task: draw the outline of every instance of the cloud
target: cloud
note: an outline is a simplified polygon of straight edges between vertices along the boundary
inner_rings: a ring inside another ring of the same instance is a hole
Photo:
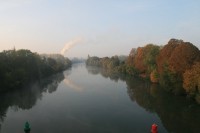
[[[66,43],[64,47],[61,51],[60,54],[64,55],[67,51],[77,44],[83,43],[84,42],[84,38],[83,37],[79,37],[77,38],[76,38]]]

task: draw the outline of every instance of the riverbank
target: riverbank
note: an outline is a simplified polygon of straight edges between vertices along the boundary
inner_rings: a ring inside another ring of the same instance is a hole
[[[138,47],[137,49],[133,48],[127,58],[123,60],[120,60],[119,56],[107,57],[100,58],[95,56],[91,57],[89,56],[85,63],[88,65],[101,67],[106,70],[115,73],[121,73],[132,76],[137,77],[141,77],[149,80],[153,83],[159,84],[167,91],[169,91],[177,95],[184,95],[191,98],[195,100],[200,104],[200,83],[199,79],[200,71],[200,52],[198,48],[189,42],[185,42],[182,40],[170,39],[168,43],[164,46],[160,46],[153,44],[148,44],[143,47]]]

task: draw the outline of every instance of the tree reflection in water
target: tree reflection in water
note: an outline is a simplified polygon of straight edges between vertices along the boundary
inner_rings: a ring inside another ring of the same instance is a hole
[[[119,80],[125,81],[127,85],[127,93],[128,93],[131,100],[135,102],[139,105],[144,108],[148,111],[152,113],[156,113],[160,118],[162,122],[162,123],[167,130],[168,132],[181,133],[196,133],[200,131],[200,125],[199,127],[200,119],[200,106],[198,105],[193,101],[182,96],[176,96],[172,94],[167,92],[157,84],[152,84],[146,81],[142,80],[136,78],[118,74],[114,74],[110,71],[107,71],[100,68],[92,67],[87,67],[88,72],[92,74],[101,74],[103,77],[108,78],[117,82]]]
[[[41,93],[46,92],[51,93],[55,91],[56,91],[57,88],[59,83],[64,79],[64,77],[63,73],[58,73],[60,74],[52,75],[52,76],[41,80],[37,82],[25,87],[14,91],[1,94],[0,95],[1,99],[0,106],[0,123],[1,123],[3,122],[7,112],[8,108],[11,107],[16,111],[20,108],[20,109],[27,110],[32,108],[36,103],[38,99],[41,99],[43,94]],[[1,128],[1,124],[0,124],[0,128]]]

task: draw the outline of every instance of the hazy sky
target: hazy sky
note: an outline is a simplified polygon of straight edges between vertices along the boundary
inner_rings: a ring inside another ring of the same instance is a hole
[[[0,51],[7,49],[11,49],[15,46],[16,49],[29,49],[34,52],[43,53],[60,53],[64,46],[69,43],[76,42],[76,45],[70,48],[65,55],[69,57],[87,57],[87,54],[99,56],[128,55],[131,49],[139,46],[143,46],[148,43],[152,43],[160,45],[166,44],[170,38],[184,39],[184,41],[188,41],[200,48],[200,0],[0,0]]]

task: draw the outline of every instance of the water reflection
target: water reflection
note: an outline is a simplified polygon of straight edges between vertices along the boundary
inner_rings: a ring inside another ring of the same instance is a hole
[[[80,92],[83,91],[83,87],[80,86],[76,84],[71,80],[66,77],[64,80],[65,85],[68,86],[76,91]]]
[[[17,111],[18,109],[27,110],[32,108],[36,103],[38,99],[42,99],[43,92],[46,92],[51,93],[55,91],[56,91],[57,88],[59,83],[64,79],[64,77],[63,73],[58,73],[60,74],[57,74],[45,79],[43,79],[37,82],[25,87],[14,91],[1,94],[0,95],[1,99],[0,106],[0,123],[2,123],[3,122],[7,112],[7,111],[10,106],[13,110]],[[1,129],[1,124],[0,127]]]
[[[121,74],[115,73],[114,73],[111,71],[104,69],[103,69],[99,67],[86,66],[88,72],[94,75],[101,74],[104,78],[108,78],[113,81],[118,82],[118,80],[126,81],[125,80],[126,76]]]
[[[130,98],[133,101],[150,112],[155,113],[159,116],[162,122],[162,123],[167,130],[168,132],[179,133],[196,133],[200,131],[200,125],[199,127],[200,119],[200,106],[195,103],[195,102],[185,98],[185,97],[180,96],[176,96],[167,92],[162,88],[158,85],[154,84],[138,79],[131,77],[123,76],[125,75],[114,74],[105,70],[98,68],[91,67],[87,67],[88,72],[92,74],[101,74],[103,77],[108,78],[117,82],[118,80],[122,80],[126,82],[127,86],[127,91]]]

